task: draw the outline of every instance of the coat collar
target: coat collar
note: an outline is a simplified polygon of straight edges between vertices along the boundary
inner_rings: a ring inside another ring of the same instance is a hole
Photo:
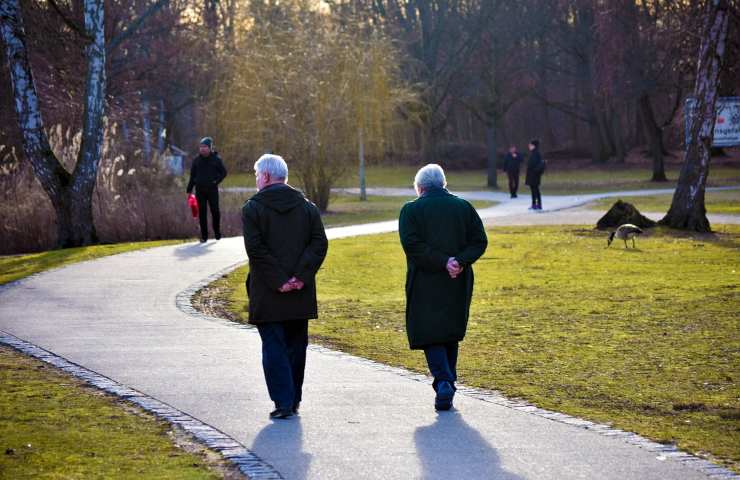
[[[428,189],[422,194],[420,198],[433,197],[437,197],[441,196],[450,195],[449,191],[445,188],[439,187],[434,187],[429,189]]]

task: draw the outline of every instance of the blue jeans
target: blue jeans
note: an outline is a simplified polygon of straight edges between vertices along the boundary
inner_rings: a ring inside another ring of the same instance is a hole
[[[450,342],[445,344],[431,345],[424,348],[424,351],[430,372],[434,378],[433,387],[436,391],[438,383],[442,381],[449,381],[453,386],[457,378],[456,369],[458,354],[458,342]]]
[[[291,409],[301,400],[308,341],[308,320],[296,320],[292,321],[268,323],[256,325],[262,340],[262,361],[264,373],[269,394],[278,409]]]

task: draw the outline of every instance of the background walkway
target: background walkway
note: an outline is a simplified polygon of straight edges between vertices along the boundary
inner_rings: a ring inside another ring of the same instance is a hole
[[[190,315],[176,307],[176,296],[211,275],[246,259],[240,237],[204,244],[185,244],[128,253],[74,265],[32,277],[0,290],[0,329],[167,403],[233,436],[289,479],[409,479],[413,478],[466,479],[700,479],[708,476],[674,459],[669,447],[665,454],[627,443],[624,437],[640,444],[639,438],[622,434],[605,435],[597,425],[591,430],[530,413],[533,409],[494,396],[490,401],[460,394],[456,399],[456,411],[438,414],[433,411],[433,393],[427,379],[320,348],[310,349],[301,417],[271,423],[266,416],[271,409],[262,374],[259,337],[254,330]],[[526,215],[545,218],[549,213],[526,213],[526,201],[508,202],[480,212],[487,218]],[[395,230],[397,222],[383,222],[366,226],[329,229],[330,238]],[[581,200],[544,197],[544,205],[561,208]]]

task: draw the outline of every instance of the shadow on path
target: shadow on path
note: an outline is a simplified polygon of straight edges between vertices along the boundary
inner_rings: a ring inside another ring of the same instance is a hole
[[[178,247],[174,249],[175,256],[178,260],[185,261],[198,256],[209,253],[210,248],[214,245],[214,241],[210,241],[206,243],[199,243],[189,244]]]
[[[455,410],[438,414],[436,421],[430,425],[416,428],[414,439],[422,470],[422,480],[437,480],[461,478],[467,479],[504,480],[522,480],[522,478],[501,468],[499,456],[494,448],[476,430],[466,423],[459,412]]]
[[[272,465],[284,478],[294,480],[305,480],[309,478],[309,471],[312,455],[303,451],[303,431],[299,416],[290,419],[275,421],[262,429],[253,442],[251,450]]]

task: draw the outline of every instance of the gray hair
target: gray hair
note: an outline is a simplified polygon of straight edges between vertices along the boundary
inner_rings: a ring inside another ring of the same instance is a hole
[[[443,169],[437,164],[427,164],[418,171],[415,177],[414,185],[417,190],[421,189],[426,190],[433,188],[445,188],[447,184],[445,175]]]
[[[279,180],[282,179],[287,179],[288,175],[288,166],[284,159],[280,156],[272,154],[264,154],[255,162],[254,167],[256,173],[268,173],[271,178]]]

